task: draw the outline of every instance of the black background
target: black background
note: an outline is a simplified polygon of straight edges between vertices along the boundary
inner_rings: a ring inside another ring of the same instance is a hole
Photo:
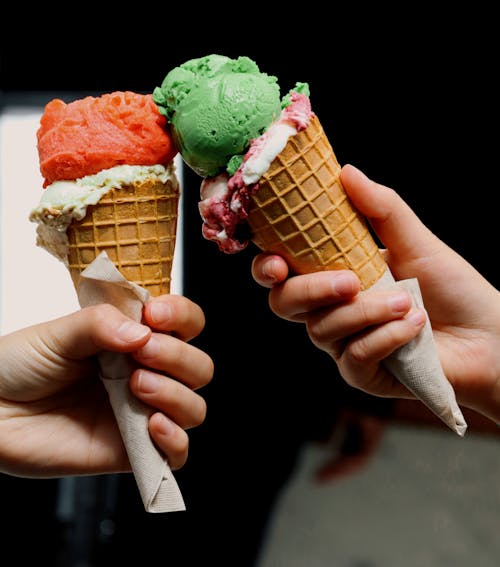
[[[116,90],[151,92],[169,70],[187,59],[211,53],[252,56],[263,71],[277,76],[284,93],[298,80],[310,83],[312,107],[320,118],[341,163],[352,162],[376,180],[396,189],[434,232],[497,284],[498,272],[493,251],[498,240],[496,228],[498,93],[497,41],[491,30],[492,15],[484,12],[438,14],[408,5],[407,13],[340,14],[334,4],[328,17],[318,8],[289,13],[265,14],[230,13],[225,24],[208,19],[182,20],[166,8],[166,13],[123,14],[115,26],[100,24],[98,16],[83,30],[74,28],[74,14],[63,27],[47,27],[33,39],[33,49],[20,51],[18,41],[2,39],[0,86],[5,100],[21,100],[34,95],[47,100],[62,93],[100,93]],[[384,412],[388,404],[344,387],[332,361],[311,346],[302,327],[276,319],[267,308],[267,292],[253,282],[249,269],[256,249],[250,248],[235,256],[222,255],[214,244],[203,240],[196,206],[200,179],[190,171],[185,172],[185,294],[203,307],[208,325],[195,343],[214,357],[216,371],[213,382],[202,391],[209,405],[206,423],[190,432],[190,455],[187,465],[175,474],[187,503],[187,512],[158,516],[145,513],[132,477],[120,476],[118,504],[111,514],[116,529],[109,538],[90,537],[88,550],[93,566],[143,553],[145,561],[161,561],[169,565],[252,565],[274,500],[290,474],[303,441],[328,437],[340,407],[347,405],[365,411]],[[0,478],[2,500],[22,482],[25,492],[20,504],[4,502],[2,515],[7,520],[11,544],[21,558],[38,557],[54,565],[70,539],[53,516],[58,482]]]

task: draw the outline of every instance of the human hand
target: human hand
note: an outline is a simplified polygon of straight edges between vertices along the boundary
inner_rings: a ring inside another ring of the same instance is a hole
[[[197,305],[182,296],[164,295],[148,301],[143,310],[143,324],[136,323],[110,305],[102,304],[86,308],[64,317],[20,330],[0,338],[0,470],[14,475],[40,477],[130,471],[130,465],[104,385],[98,377],[97,353],[103,350],[132,354],[140,367],[131,375],[130,387],[133,394],[150,406],[149,431],[153,441],[166,456],[172,471],[184,466],[188,452],[188,437],[185,430],[201,424],[205,420],[206,406],[204,399],[194,391],[209,383],[213,374],[213,363],[209,356],[187,342],[199,334],[205,325],[203,312]]]
[[[351,166],[344,166],[340,178],[353,204],[369,221],[386,249],[383,254],[396,280],[417,277],[444,372],[454,389],[458,402],[500,422],[500,297],[498,291],[467,262],[432,233],[417,217],[411,209],[393,190],[369,180],[362,172]],[[288,278],[288,267],[279,256],[260,254],[255,258],[252,268],[253,276],[258,283],[270,288],[269,300],[271,309],[282,318],[305,323],[311,341],[319,348],[329,353],[335,361],[343,378],[352,386],[378,396],[409,398],[414,396],[379,363],[390,354],[419,334],[425,322],[425,313],[411,308],[410,298],[405,292],[371,291],[359,292],[360,284],[354,273],[345,270],[320,272]]]

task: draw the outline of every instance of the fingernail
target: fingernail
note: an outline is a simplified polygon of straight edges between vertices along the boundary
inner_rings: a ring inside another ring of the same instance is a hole
[[[148,327],[136,322],[131,320],[126,320],[117,330],[117,337],[126,342],[134,342],[141,339],[146,337],[149,334],[150,330]]]
[[[339,273],[334,275],[332,279],[332,283],[335,291],[340,295],[351,295],[357,292],[358,288],[356,280],[354,274],[348,273]]]
[[[402,292],[392,295],[387,298],[388,304],[394,314],[403,314],[407,312],[411,304],[409,294]]]
[[[157,324],[162,323],[170,319],[172,315],[172,310],[170,305],[162,301],[152,301],[149,306],[151,319],[153,323]]]
[[[270,258],[269,259],[265,261],[262,267],[262,271],[264,276],[267,280],[270,283],[274,283],[276,282],[275,271],[275,267],[276,263],[274,259]]]
[[[406,317],[407,320],[417,327],[421,327],[425,324],[426,320],[426,316],[424,312],[420,310],[412,310]]]
[[[141,370],[139,372],[138,383],[139,389],[142,393],[149,394],[157,392],[159,388],[159,380],[158,376],[150,372]]]

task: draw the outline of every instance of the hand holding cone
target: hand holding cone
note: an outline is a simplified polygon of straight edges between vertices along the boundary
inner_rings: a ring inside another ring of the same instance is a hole
[[[169,293],[176,236],[179,190],[173,159],[177,151],[165,126],[167,121],[160,114],[150,95],[143,95],[127,91],[118,91],[97,97],[86,97],[67,104],[55,98],[46,105],[37,133],[39,160],[45,188],[39,204],[30,214],[30,220],[38,223],[37,244],[45,248],[68,267],[82,306],[105,302],[112,304],[134,319],[141,320],[143,304],[149,297]],[[146,510],[156,512],[184,509],[184,503],[166,461],[153,444],[148,432],[149,407],[138,402],[129,392],[128,381],[134,365],[130,356],[114,353],[103,353],[99,358],[102,375]]]
[[[341,168],[316,115],[308,127],[289,139],[285,148],[276,158],[259,182],[258,190],[251,197],[247,221],[251,230],[252,241],[263,251],[280,255],[285,259],[293,272],[300,274],[332,269],[350,269],[358,275],[363,291],[371,288],[390,289],[397,285],[403,287],[410,293],[414,306],[424,307],[417,280],[409,280],[396,283],[376,244],[369,231],[365,220],[351,204],[340,181]],[[454,431],[463,436],[467,427],[451,386],[443,373],[436,351],[429,320],[419,336],[387,358],[383,365]]]
[[[394,280],[363,218],[352,206],[340,182],[340,168],[330,144],[311,106],[308,83],[298,83],[282,98],[276,77],[261,71],[254,61],[244,56],[233,59],[219,54],[210,54],[203,57],[191,59],[170,71],[153,93],[153,99],[168,122],[184,161],[203,178],[199,208],[203,221],[202,232],[205,238],[217,242],[219,249],[227,253],[235,253],[245,248],[248,237],[263,251],[281,255],[296,274],[322,270],[351,269],[359,276],[363,291],[375,286],[394,286]],[[443,374],[435,350],[430,327],[421,334],[431,335],[424,350],[421,341],[414,341],[399,353],[401,358],[391,371],[459,434],[464,434],[465,424],[450,385]],[[430,358],[434,363],[427,369]]]

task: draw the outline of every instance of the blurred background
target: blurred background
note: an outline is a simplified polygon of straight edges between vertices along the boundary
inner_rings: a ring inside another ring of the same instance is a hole
[[[209,407],[206,423],[190,432],[190,455],[186,466],[175,474],[186,502],[187,512],[157,515],[146,515],[132,475],[44,480],[23,479],[0,475],[4,550],[14,552],[20,563],[72,567],[109,565],[135,557],[171,565],[211,564],[244,567],[318,566],[367,567],[499,565],[500,455],[496,426],[467,411],[469,429],[464,439],[456,437],[418,402],[397,402],[370,397],[345,386],[330,359],[311,345],[302,326],[278,320],[267,307],[267,292],[252,281],[250,270],[255,248],[228,257],[202,238],[197,206],[200,178],[183,168],[182,292],[203,307],[208,325],[194,343],[214,357],[216,371],[212,383],[202,391]],[[492,33],[492,14],[455,12],[444,18],[422,9],[406,14],[350,14],[323,21],[318,12],[283,15],[263,26],[261,18],[236,19],[225,27],[199,17],[200,34],[181,27],[182,41],[173,39],[172,27],[181,17],[168,9],[162,29],[129,31],[140,23],[124,12],[113,24],[89,22],[77,30],[71,17],[64,32],[45,29],[31,41],[40,49],[20,50],[18,43],[0,37],[0,108],[2,122],[0,208],[14,191],[28,211],[39,187],[27,187],[4,173],[11,163],[12,143],[26,158],[28,167],[36,171],[36,117],[54,96],[68,100],[115,90],[152,91],[170,69],[188,59],[212,53],[253,58],[264,72],[277,76],[283,93],[299,81],[309,82],[314,112],[319,116],[341,163],[353,163],[374,179],[396,189],[438,236],[460,252],[498,288],[499,271],[490,251],[498,239],[493,199],[497,188],[497,36]],[[43,318],[73,307],[70,290],[65,305],[53,294],[67,275],[54,269],[29,292],[45,295]],[[2,209],[2,270],[15,241],[15,220]],[[12,117],[21,119],[12,139]],[[29,221],[20,213],[19,226]],[[144,12],[145,21],[158,16]]]

